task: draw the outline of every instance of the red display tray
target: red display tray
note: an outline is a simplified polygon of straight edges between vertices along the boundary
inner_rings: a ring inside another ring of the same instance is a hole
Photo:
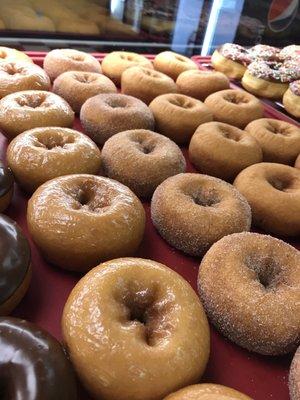
[[[229,386],[247,394],[255,400],[288,400],[288,372],[292,355],[281,357],[271,357],[261,356],[247,351],[230,342],[211,327],[211,353],[207,368],[201,382],[213,382]],[[64,305],[71,290],[79,279],[80,275],[68,272],[50,265],[45,262],[28,234],[26,220],[26,211],[28,196],[16,186],[12,202],[6,213],[22,227],[30,242],[32,253],[33,276],[29,290],[19,306],[13,312],[14,316],[29,320],[44,328],[59,339],[61,339],[60,321]],[[192,286],[196,291],[196,280],[200,259],[187,256],[169,246],[157,233],[151,221],[149,203],[144,203],[147,216],[147,221],[144,239],[136,256],[155,260],[169,266],[183,276]],[[274,118],[283,119],[282,114],[265,106],[265,116]],[[7,142],[3,135],[0,135],[0,157],[5,159]],[[37,64],[41,65],[46,53],[36,53],[30,52],[29,54]],[[83,389],[79,388],[79,400],[87,400],[90,398]],[[78,118],[74,124],[74,128],[83,131]],[[195,173],[194,169],[187,159],[187,171]],[[104,54],[95,54],[98,59],[102,59]],[[296,241],[290,243],[298,247]],[[183,149],[186,157],[187,151]],[[151,60],[154,56],[148,56]]]

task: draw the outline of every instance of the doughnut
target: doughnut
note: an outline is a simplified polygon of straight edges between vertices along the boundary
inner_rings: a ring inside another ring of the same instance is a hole
[[[248,167],[237,176],[234,182],[234,186],[245,196],[251,207],[254,224],[268,232],[278,235],[287,236],[296,236],[300,234],[300,172],[298,169],[285,165],[273,163],[260,163]]]
[[[189,147],[189,159],[201,173],[217,177],[225,180],[232,181],[240,171],[251,165],[262,161],[262,151],[260,146],[256,140],[245,132],[237,128],[227,124],[219,122],[209,122],[199,126],[192,137]]]
[[[80,120],[86,134],[92,138],[97,144],[104,144],[105,141],[117,133],[128,130],[135,129],[148,129],[152,130],[154,127],[154,118],[151,111],[142,101],[131,96],[112,93],[114,94],[102,94],[89,98],[82,106],[80,114]]]
[[[288,244],[271,236],[254,233],[244,232],[226,236],[213,245],[208,251],[200,264],[198,280],[199,293],[210,321],[222,334],[238,345],[250,351],[266,355],[279,355],[288,353],[296,349],[299,343],[300,322],[299,318],[300,312],[299,291],[300,281],[300,252]]]
[[[208,362],[210,337],[208,323],[201,304],[193,289],[178,273],[155,261],[136,258],[119,258],[100,265],[88,273],[80,280],[72,291],[64,308],[62,320],[62,332],[71,360],[82,383],[93,397],[99,399],[137,400],[144,399],[159,400],[171,392],[186,385],[198,382]]]
[[[58,76],[54,81],[53,86],[53,92],[65,99],[76,113],[79,113],[82,106],[87,99],[96,95],[103,93],[116,93],[117,89],[113,82],[108,78],[102,74],[80,71],[67,71]]]
[[[30,90],[11,94],[0,100],[0,129],[5,136],[10,139],[27,130],[38,127],[47,126],[71,127],[74,120],[74,113],[71,108],[65,100],[53,93],[49,92],[34,90],[36,91]]]
[[[94,142],[85,135],[75,130],[66,128],[52,127],[37,128],[26,131],[12,140],[7,149],[7,162],[12,171],[19,185],[28,192],[33,192],[41,185],[47,181],[63,175],[74,174],[96,174],[100,171],[101,162],[100,151]]]
[[[166,137],[157,133],[147,130],[129,130],[115,135],[106,142],[102,150],[102,158],[104,171],[107,176],[120,182],[127,186],[139,197],[147,198],[151,196],[158,185],[164,181],[168,177],[185,171],[186,165],[185,159],[180,149],[176,144]]]
[[[142,239],[145,226],[145,214],[142,204],[130,189],[120,183],[110,179],[98,176],[83,174],[74,174],[52,179],[39,187],[28,202],[27,217],[28,228],[32,238],[46,259],[50,262],[67,270],[86,271],[99,264],[101,261],[121,256],[131,255],[136,251]]]
[[[175,81],[181,73],[188,70],[198,70],[197,64],[189,58],[171,51],[165,51],[158,54],[154,59],[153,63],[154,69],[163,73],[169,76]]]
[[[223,73],[230,78],[237,79],[241,79],[245,73],[247,65],[252,61],[249,55],[247,50],[243,47],[239,45],[230,43],[226,43],[217,49],[216,49],[213,54],[211,58],[211,63],[214,69]]]
[[[0,62],[0,79],[1,83],[0,90],[0,99],[12,93],[21,91],[26,90],[50,90],[50,82],[49,78],[42,68],[34,64],[29,63],[25,61],[11,62]]]
[[[99,62],[96,58],[89,54],[84,52],[73,49],[56,49],[49,52],[44,59],[43,67],[46,72],[49,76],[52,81],[64,72],[69,71],[81,71],[101,73],[102,72],[101,67]]]
[[[32,323],[17,318],[7,317],[0,317],[0,367],[3,372],[1,379],[1,394],[8,399],[24,399],[31,400],[36,399],[51,400],[56,399],[73,400],[77,399],[75,375],[70,362],[67,358],[61,345],[55,338],[48,333]]]
[[[3,162],[0,159],[0,213],[1,213],[6,210],[10,203],[13,195],[14,187],[14,177],[10,168],[4,166]]]
[[[31,280],[30,249],[28,242],[17,223],[4,215],[0,215],[0,235],[1,249],[0,258],[0,281],[1,285],[0,298],[0,316],[9,314],[21,301],[28,289]],[[1,334],[0,336],[0,344],[1,342]]]
[[[272,162],[284,164],[294,164],[297,157],[300,153],[300,130],[297,126],[284,121],[268,118],[263,118],[250,122],[245,129],[245,131],[257,140],[263,151],[263,160],[267,162]]]
[[[151,61],[145,57],[136,53],[132,52],[122,51],[113,51],[104,57],[102,64],[103,73],[110,78],[113,82],[119,86],[121,82],[121,77],[123,72],[128,68],[134,66],[139,66],[144,67],[150,69],[154,69]]]
[[[300,348],[299,346],[293,358],[289,374],[289,387],[290,399],[293,400],[299,400],[300,398]]]
[[[183,144],[189,141],[198,126],[203,123],[212,121],[213,117],[211,111],[199,100],[180,94],[171,94],[173,93],[159,96],[152,101],[149,106],[150,109],[153,113],[155,121],[155,125],[158,132],[168,137],[179,144]]]
[[[289,84],[289,86],[288,90],[284,93],[283,98],[283,104],[286,110],[292,115],[297,118],[300,118],[300,79]]]
[[[67,32],[80,34],[87,35],[99,35],[100,32],[98,27],[96,23],[92,21],[88,21],[88,20],[77,17],[76,19],[66,18],[62,18],[57,20],[56,25],[56,31],[58,32],[62,32],[67,33]]]
[[[263,107],[260,101],[254,96],[242,90],[228,89],[211,94],[207,97],[204,103],[210,110],[213,114],[214,120],[232,125],[242,129],[252,121],[263,117]]]
[[[151,70],[151,69],[138,66],[127,68],[123,73],[121,79],[121,91],[123,94],[130,95],[139,99],[146,103],[147,105],[155,98],[160,95],[168,93],[177,93],[177,87],[174,81],[169,76],[157,71]]]
[[[275,61],[279,61],[283,59],[280,55],[280,49],[272,46],[260,44],[258,44],[249,49],[248,50],[248,56],[249,54],[251,60],[255,61],[256,60]]]
[[[167,396],[164,400],[252,400],[251,398],[231,388],[224,386],[216,384],[196,384],[184,388],[178,391]]]
[[[229,89],[230,83],[226,75],[220,72],[216,71],[194,70],[189,70],[191,71],[186,71],[180,74],[176,81],[178,92],[185,95],[195,98],[199,100],[204,101],[206,97],[215,92],[222,90]]]
[[[280,57],[283,59],[287,59],[299,56],[300,52],[300,45],[289,45],[285,47],[280,51]]]
[[[0,61],[13,62],[19,62],[17,61],[28,62],[33,63],[33,60],[28,56],[24,53],[18,50],[11,48],[0,46]]]
[[[193,173],[177,174],[165,180],[155,191],[152,198],[151,207],[152,222],[162,237],[172,246],[192,256],[202,256],[212,244],[224,236],[234,232],[249,231],[251,224],[251,210],[245,198],[231,185],[217,178]]]

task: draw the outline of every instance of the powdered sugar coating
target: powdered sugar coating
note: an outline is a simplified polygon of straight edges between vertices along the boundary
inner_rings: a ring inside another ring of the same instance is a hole
[[[268,355],[275,355],[284,354],[294,350],[300,343],[300,252],[286,243],[270,236],[253,233],[238,233],[225,237],[213,245],[202,260],[199,271],[198,282],[199,292],[210,320],[226,337],[248,350]]]
[[[298,81],[295,81],[291,83],[290,83],[289,87],[290,89],[295,95],[300,96],[300,80],[296,80]]]
[[[231,43],[227,43],[218,48],[219,53],[226,58],[241,63],[241,64],[246,66],[251,62],[251,58],[249,55],[248,51],[242,46],[235,44]]]
[[[291,400],[299,400],[300,398],[300,347],[299,347],[294,355],[290,369],[289,378],[289,388],[290,396]]]

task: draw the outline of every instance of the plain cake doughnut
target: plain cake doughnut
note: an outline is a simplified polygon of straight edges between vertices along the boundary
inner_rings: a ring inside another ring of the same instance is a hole
[[[196,63],[187,57],[180,54],[175,53],[171,51],[165,51],[158,54],[154,59],[153,63],[155,70],[159,71],[165,74],[170,76],[172,79],[176,80],[181,73],[188,70],[198,70],[198,67]]]
[[[289,378],[289,387],[290,399],[293,400],[299,400],[300,398],[300,348],[299,346],[294,356],[290,367]]]
[[[299,317],[300,313],[300,252],[285,242],[270,236],[253,233],[238,233],[225,237],[213,245],[203,258],[199,269],[198,284],[199,292],[209,319],[221,333],[237,344],[251,351],[267,355],[278,355],[287,353],[296,349],[299,344],[300,321]]]
[[[251,210],[245,198],[231,185],[217,178],[193,173],[177,174],[167,179],[155,190],[151,204],[151,216],[154,225],[162,237],[172,246],[190,255],[201,256],[207,251],[212,244],[224,236],[234,232],[249,231],[251,224]]]
[[[179,390],[167,396],[164,400],[252,400],[251,398],[231,388],[224,386],[210,383],[206,384],[198,384],[189,386]]]

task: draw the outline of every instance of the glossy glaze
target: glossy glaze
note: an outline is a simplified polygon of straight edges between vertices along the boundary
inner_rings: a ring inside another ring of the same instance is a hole
[[[0,197],[5,195],[12,187],[14,182],[14,178],[10,168],[6,167],[0,160]]]

